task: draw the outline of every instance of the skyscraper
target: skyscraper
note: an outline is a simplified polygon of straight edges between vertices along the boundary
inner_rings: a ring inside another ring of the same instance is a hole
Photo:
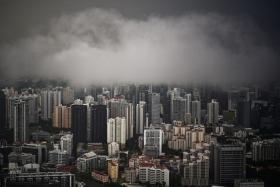
[[[164,93],[162,99],[161,97],[161,101],[163,108],[163,122],[166,123],[171,123],[171,115],[170,117],[171,111],[171,96],[170,91],[166,91],[168,92]]]
[[[123,146],[124,148],[127,139],[128,139],[126,135],[127,135],[126,130],[127,132],[126,126],[127,128],[127,125],[125,117],[121,118],[117,117],[118,118],[112,118],[108,119],[107,126],[107,143],[116,142],[120,144],[122,148]]]
[[[154,155],[161,155],[162,153],[162,147],[164,139],[164,134],[162,129],[158,129],[150,128],[144,130],[144,152],[150,152],[150,150],[152,150],[156,151],[156,154]]]
[[[126,116],[127,128],[126,126],[127,130],[127,138],[132,138],[134,134],[134,107],[132,103],[128,103],[127,108],[126,106],[126,111],[125,118]]]
[[[185,98],[184,100],[182,97],[176,97],[172,99],[171,104],[171,120],[174,121],[174,120],[179,121],[184,121],[185,119],[187,103]]]
[[[201,102],[197,100],[193,101],[192,102],[192,114],[191,112],[193,121],[195,124],[200,124],[201,122]]]
[[[192,98],[192,95],[191,94],[187,94],[184,96],[186,100],[186,113],[191,113]]]
[[[91,141],[95,143],[106,143],[107,129],[107,110],[106,105],[93,105],[91,108]]]
[[[134,127],[134,107],[132,103],[128,103],[125,99],[119,98],[113,98],[115,99],[111,99],[109,103],[109,117],[112,118],[121,117],[125,117],[126,119],[127,126],[126,128],[127,130],[126,135],[128,138],[132,138],[133,137]]]
[[[73,146],[74,152],[76,152],[77,144],[80,143],[86,143],[87,141],[87,105],[79,104],[74,104],[72,105],[71,106],[71,117],[72,115],[71,121],[73,137]]]
[[[250,128],[250,122],[252,121],[250,121],[251,105],[249,101],[240,101],[239,103],[238,101],[237,108],[237,125],[248,128],[249,126]]]
[[[20,97],[21,99],[25,101],[28,107],[27,110],[27,116],[29,117],[27,117],[29,125],[31,123],[38,123],[39,121],[39,114],[38,105],[39,107],[38,95],[34,94],[28,94],[30,95],[25,95]]]
[[[53,111],[55,107],[61,104],[61,91],[59,90],[43,90],[41,93],[41,108],[42,112],[41,117],[43,120],[48,120],[52,119],[53,115]]]
[[[55,106],[53,114],[53,127],[60,128],[71,128],[71,108],[66,106],[60,105],[59,106]]]
[[[149,112],[149,124],[159,124],[160,122],[160,95],[157,93],[149,93],[148,114]]]
[[[74,99],[74,89],[73,89],[69,87],[65,87],[67,88],[63,88],[62,93],[62,101],[63,105],[68,105],[73,103]]]
[[[214,181],[216,184],[227,185],[232,184],[234,183],[234,179],[241,179],[245,177],[245,146],[244,146],[240,144],[218,144],[214,146],[214,159],[213,157],[214,165]]]
[[[29,130],[28,126],[26,110],[27,112],[25,101],[21,100],[17,100],[14,102],[13,109],[14,112],[12,116],[12,121],[14,132],[14,142],[21,142],[23,143],[28,141],[28,130]]]
[[[125,117],[126,115],[127,106],[128,104],[126,100],[124,99],[117,99],[113,98],[115,99],[111,99],[109,103],[109,117],[112,118],[121,117]]]
[[[146,102],[144,101],[140,101],[138,105],[137,103],[136,110],[136,134],[143,134],[144,132],[144,128],[146,125]]]
[[[213,124],[218,122],[219,108],[219,103],[217,101],[213,100],[211,102],[207,104],[207,108],[208,122],[209,124]]]

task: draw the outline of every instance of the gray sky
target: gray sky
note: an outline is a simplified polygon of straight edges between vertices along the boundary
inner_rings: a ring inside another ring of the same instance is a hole
[[[207,1],[193,0],[189,1],[183,0],[179,1],[145,0],[138,1],[124,0],[95,1],[89,0],[74,1],[66,0],[58,1],[28,0],[24,1],[8,0],[1,0],[0,5],[0,68],[2,78],[19,78],[23,76],[46,78],[65,78],[77,84],[99,83],[116,81],[151,82],[178,82],[210,80],[215,82],[232,81],[251,81],[267,79],[273,80],[278,79],[277,72],[279,65],[279,21],[275,3],[265,4],[258,1]]]

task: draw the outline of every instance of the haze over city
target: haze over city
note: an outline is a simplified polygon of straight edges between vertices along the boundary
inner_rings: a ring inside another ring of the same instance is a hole
[[[30,25],[30,16],[26,13],[22,13],[26,18],[20,18],[24,33],[26,29],[28,34],[18,34],[19,30],[10,32],[15,33],[15,39],[2,39],[0,44],[0,57],[1,77],[8,79],[33,78],[63,79],[68,80],[75,84],[98,84],[116,82],[157,83],[178,83],[207,81],[215,83],[240,82],[255,82],[268,80],[273,81],[278,79],[279,59],[277,48],[270,43],[269,33],[261,28],[257,19],[249,13],[243,17],[236,14],[228,14],[215,10],[202,11],[198,8],[190,10],[183,10],[165,13],[158,7],[154,12],[145,10],[145,14],[138,16],[125,14],[124,8],[119,10],[112,5],[108,8],[100,8],[92,6],[84,7],[74,11],[64,10],[60,3],[56,3],[60,11],[58,15],[51,12],[42,13],[46,18],[39,24],[33,19],[34,25]],[[10,5],[6,1],[2,2],[9,9],[1,8],[5,11],[4,34],[9,31],[9,20],[19,7]],[[25,12],[31,8],[26,8],[28,1],[22,5]],[[143,1],[144,7],[148,8],[150,3]],[[131,9],[137,9],[130,3],[125,1],[124,4],[131,4]],[[24,22],[29,23],[29,28],[25,29]],[[40,12],[31,10],[33,16]],[[50,7],[46,6],[48,11],[53,3],[47,3]],[[185,3],[178,1],[178,5]]]
[[[267,2],[259,0],[171,0],[58,0],[0,0],[0,186],[7,187],[206,187],[279,187],[280,167],[280,21],[279,2],[271,0]]]

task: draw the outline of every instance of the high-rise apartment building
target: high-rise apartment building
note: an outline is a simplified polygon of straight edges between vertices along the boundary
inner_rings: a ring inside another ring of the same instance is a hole
[[[144,133],[144,129],[146,126],[146,102],[144,101],[140,101],[138,105],[137,103],[136,110],[136,134],[142,134]]]
[[[182,169],[183,174],[183,178],[182,183],[183,181],[184,186],[203,187],[209,186],[209,165],[210,167],[209,160],[209,156],[210,152],[206,150],[205,152],[201,153],[200,153],[195,152],[187,153],[185,151],[183,155],[187,155],[187,157],[184,156],[183,167],[182,165],[183,171]]]
[[[162,153],[162,147],[164,139],[164,134],[162,129],[149,128],[144,130],[144,152],[150,152],[150,150],[154,150],[155,152],[156,153],[152,155],[161,155]]]
[[[14,132],[14,142],[19,142],[23,143],[28,141],[29,133],[28,135],[29,129],[29,125],[27,119],[27,106],[25,101],[21,100],[15,100],[13,107],[13,112],[11,120],[13,126]]]
[[[56,106],[55,106],[53,114],[53,119],[52,117],[53,123],[53,127],[60,128],[71,128],[71,108],[66,106],[60,105]]]
[[[207,104],[207,108],[208,122],[210,124],[214,124],[218,122],[219,108],[219,103],[217,101],[213,100],[211,102]]]
[[[202,123],[201,122],[201,102],[198,100],[194,100],[196,101],[192,101],[192,111],[191,116],[192,114],[193,123],[198,124]]]
[[[61,104],[61,91],[59,90],[42,90],[41,93],[41,118],[44,120],[48,120],[52,119],[53,115],[53,113],[55,106],[57,106]]]
[[[62,104],[65,105],[69,105],[73,103],[74,99],[74,89],[69,87],[65,87],[67,88],[63,88],[62,93]]]
[[[107,126],[107,143],[116,142],[122,145],[120,146],[123,147],[124,147],[125,144],[127,139],[126,133],[127,129],[126,127],[127,127],[126,119],[124,117],[122,118],[116,117],[118,118],[112,118],[108,119]]]

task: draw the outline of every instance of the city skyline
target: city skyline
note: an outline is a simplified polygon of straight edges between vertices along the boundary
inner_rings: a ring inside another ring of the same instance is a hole
[[[24,0],[0,0],[0,187],[55,187],[59,186],[70,187],[181,187],[279,187],[280,165],[280,57],[280,14],[277,1],[266,2],[258,0],[210,0],[143,0],[139,1],[127,0]]]

